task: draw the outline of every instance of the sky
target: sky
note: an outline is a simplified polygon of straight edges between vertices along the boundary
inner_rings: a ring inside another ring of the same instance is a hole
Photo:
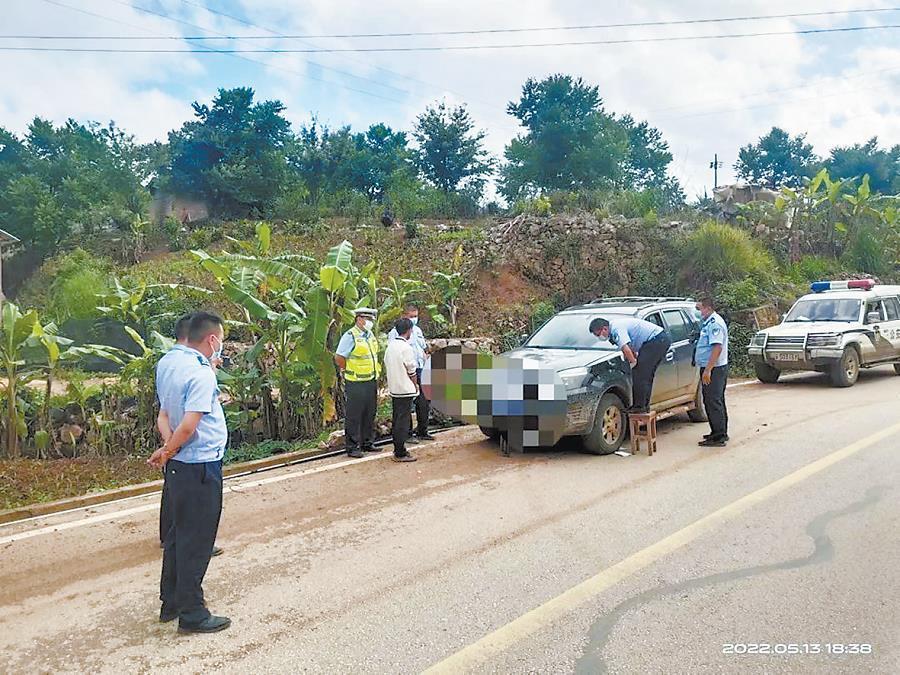
[[[0,35],[97,36],[91,40],[0,39],[0,47],[26,46],[91,48],[207,49],[199,54],[60,53],[0,51],[0,125],[20,135],[35,115],[60,123],[66,120],[115,122],[143,142],[160,139],[192,117],[192,101],[210,102],[218,88],[251,86],[259,99],[280,99],[287,107],[286,116],[297,126],[314,116],[332,128],[348,124],[358,129],[379,121],[409,131],[417,115],[434,102],[466,103],[477,125],[487,132],[487,148],[496,158],[521,129],[505,111],[508,102],[518,99],[524,80],[565,72],[598,86],[607,111],[642,118],[662,131],[674,156],[671,169],[691,199],[713,188],[711,160],[719,154],[719,184],[732,182],[739,148],[778,126],[793,134],[803,134],[821,156],[835,146],[861,143],[877,135],[883,147],[900,143],[900,28],[854,32],[666,42],[461,51],[227,55],[214,49],[329,48],[509,44],[693,36],[900,24],[900,11],[846,15],[849,10],[892,7],[889,0],[708,1],[704,0],[644,0],[640,2],[562,0],[228,0],[4,0]],[[839,15],[706,24],[447,36],[281,39],[278,35],[323,35],[549,27],[748,16],[839,10]],[[172,37],[199,36],[259,36],[260,40],[186,42],[182,39],[100,40],[99,36]]]

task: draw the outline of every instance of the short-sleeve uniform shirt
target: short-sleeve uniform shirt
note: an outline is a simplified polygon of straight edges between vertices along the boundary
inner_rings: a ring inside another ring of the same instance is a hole
[[[219,391],[215,373],[208,361],[201,353],[187,346],[175,345],[158,363],[156,371],[156,386],[158,400],[162,410],[166,411],[171,429],[175,430],[188,412],[204,413],[194,433],[182,446],[173,459],[187,463],[197,463],[217,461],[223,458],[228,438],[227,428],[223,409],[219,400]]]
[[[702,323],[699,338],[695,350],[695,362],[698,367],[705,368],[715,345],[722,345],[722,350],[713,367],[720,367],[728,364],[728,328],[721,316],[717,313],[713,313]]]

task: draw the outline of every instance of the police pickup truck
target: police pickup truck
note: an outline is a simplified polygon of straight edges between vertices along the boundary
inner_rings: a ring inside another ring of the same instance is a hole
[[[900,375],[900,286],[876,285],[873,280],[817,281],[811,285],[812,292],[798,299],[779,325],[756,333],[749,346],[749,355],[760,381],[775,384],[783,371],[815,371],[829,374],[832,384],[837,387],[850,387],[857,381],[860,369],[882,364],[893,364],[896,372]]]

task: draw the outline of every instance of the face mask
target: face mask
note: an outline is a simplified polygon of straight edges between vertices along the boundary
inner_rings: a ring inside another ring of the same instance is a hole
[[[414,316],[416,317],[411,317],[410,319],[413,325],[416,326],[418,323],[418,316]]]
[[[372,330],[374,326],[374,323],[370,320],[365,320],[363,326],[364,326],[364,330],[368,332]]]
[[[224,346],[221,340],[216,340],[220,343],[218,349],[214,350],[211,359],[221,359],[222,354]]]

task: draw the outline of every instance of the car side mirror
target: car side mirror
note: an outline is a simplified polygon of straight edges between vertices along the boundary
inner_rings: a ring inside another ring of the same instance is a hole
[[[529,334],[525,333],[519,335],[519,340],[520,344],[524,344],[527,340],[529,338]]]
[[[881,314],[876,311],[867,313],[866,322],[868,324],[875,324],[881,322]]]
[[[690,341],[695,342],[699,340],[700,334],[700,330],[698,329],[694,329],[690,331],[689,337]]]

